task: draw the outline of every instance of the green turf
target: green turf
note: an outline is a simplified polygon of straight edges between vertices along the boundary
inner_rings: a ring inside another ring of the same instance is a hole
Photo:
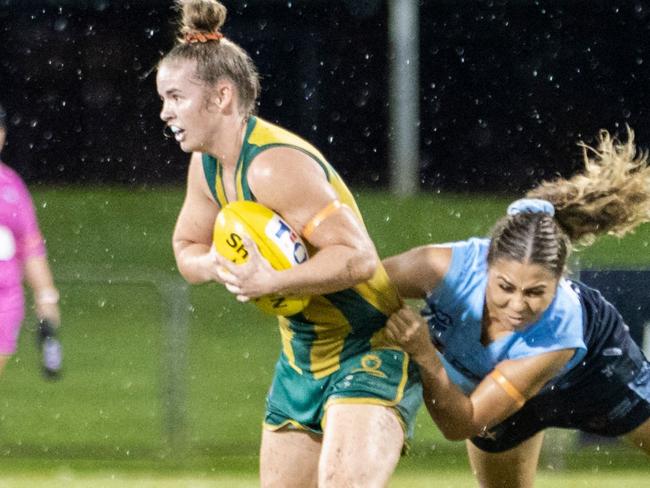
[[[166,435],[164,375],[165,308],[169,298],[161,297],[159,286],[178,280],[170,243],[175,219],[183,197],[181,189],[75,188],[37,188],[34,196],[53,267],[62,294],[63,338],[65,349],[65,375],[60,382],[45,382],[39,375],[32,323],[34,315],[29,314],[16,357],[11,360],[0,382],[0,471],[15,472],[66,469],[89,471],[117,469],[151,471],[198,470],[204,472],[255,472],[264,399],[280,344],[274,320],[249,305],[241,305],[216,284],[190,288],[188,356],[185,374],[186,408],[185,443],[171,450]],[[364,192],[357,197],[371,234],[382,257],[416,245],[484,235],[503,212],[509,200],[487,196],[427,195],[398,200],[382,192]],[[640,455],[617,444],[600,451],[574,448],[573,439],[560,436],[561,442],[550,442],[544,456],[543,469],[624,470],[648,464]],[[450,470],[467,471],[463,445],[444,441],[425,413],[421,411],[411,454],[402,461],[400,472],[406,474],[443,466]],[[649,267],[650,225],[622,241],[606,239],[580,253],[581,266]]]
[[[0,476],[0,488],[84,488],[205,488],[212,487],[235,488],[256,488],[259,484],[256,474],[226,473],[207,473],[203,475],[178,475],[114,472],[92,474],[75,472],[65,468],[60,469],[48,474],[17,474]],[[535,487],[540,488],[597,488],[646,487],[649,473],[629,471],[609,473],[596,470],[591,472],[556,473],[543,472],[538,475]],[[437,488],[473,488],[477,485],[469,472],[438,470],[406,472],[399,471],[394,475],[389,485],[390,488],[429,488],[433,486]]]

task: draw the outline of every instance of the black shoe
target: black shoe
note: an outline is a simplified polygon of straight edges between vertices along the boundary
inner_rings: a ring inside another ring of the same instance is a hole
[[[60,342],[56,337],[56,330],[48,320],[44,319],[39,321],[37,337],[41,355],[42,371],[44,376],[49,379],[57,379],[60,375],[62,364],[62,347]]]

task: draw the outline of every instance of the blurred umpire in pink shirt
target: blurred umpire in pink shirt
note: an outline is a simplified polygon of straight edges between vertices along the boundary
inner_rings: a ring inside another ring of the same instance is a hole
[[[47,378],[57,378],[61,367],[61,347],[55,333],[60,323],[59,293],[54,284],[52,274],[47,260],[44,242],[37,222],[35,210],[28,189],[18,174],[0,159],[0,375],[11,356],[15,353],[21,325],[24,318],[25,300],[22,283],[24,279],[33,292],[33,299],[38,320],[38,344],[41,352],[43,372]],[[0,153],[4,145],[7,133],[7,118],[5,110],[0,105]]]

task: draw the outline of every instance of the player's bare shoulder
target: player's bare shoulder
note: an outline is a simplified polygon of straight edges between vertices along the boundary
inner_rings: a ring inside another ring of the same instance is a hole
[[[332,201],[337,199],[337,194],[328,181],[325,172],[316,160],[299,150],[291,147],[278,147],[266,150],[256,157],[251,164],[247,177],[248,183],[252,192],[259,202],[279,213],[296,229],[302,229],[312,217]]]

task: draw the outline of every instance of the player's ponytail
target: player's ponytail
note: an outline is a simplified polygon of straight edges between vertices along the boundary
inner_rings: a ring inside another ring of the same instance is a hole
[[[583,172],[568,179],[559,179],[543,183],[528,193],[529,197],[539,198],[550,201],[555,207],[555,218],[573,242],[589,245],[598,235],[607,234],[622,236],[631,231],[640,224],[650,220],[650,170],[647,151],[638,151],[634,143],[634,133],[629,127],[627,140],[624,144],[604,130],[600,131],[597,147],[593,147],[581,142],[585,167]]]
[[[227,78],[235,84],[238,92],[239,108],[246,118],[256,112],[256,102],[260,92],[260,83],[257,69],[248,54],[239,46],[225,37],[221,31],[227,16],[227,8],[216,0],[176,0],[176,7],[180,11],[179,34],[176,44],[162,59],[159,64],[179,60],[188,60],[196,62],[195,78],[209,86],[215,85],[221,78]]]
[[[176,0],[176,8],[181,11],[180,28],[179,30],[182,35],[178,42],[186,42],[185,36],[188,34],[200,33],[205,34],[219,33],[226,20],[227,12],[226,7],[216,0]]]
[[[526,194],[528,198],[514,203],[509,209],[509,215],[498,221],[492,233],[487,263],[491,263],[498,259],[507,259],[542,265],[559,277],[563,273],[573,243],[591,244],[597,236],[604,234],[622,236],[642,223],[650,221],[650,168],[647,163],[649,154],[645,151],[638,151],[634,143],[634,132],[628,128],[628,139],[624,144],[604,130],[600,132],[596,149],[582,142],[585,171],[568,179],[561,178],[541,184]]]

